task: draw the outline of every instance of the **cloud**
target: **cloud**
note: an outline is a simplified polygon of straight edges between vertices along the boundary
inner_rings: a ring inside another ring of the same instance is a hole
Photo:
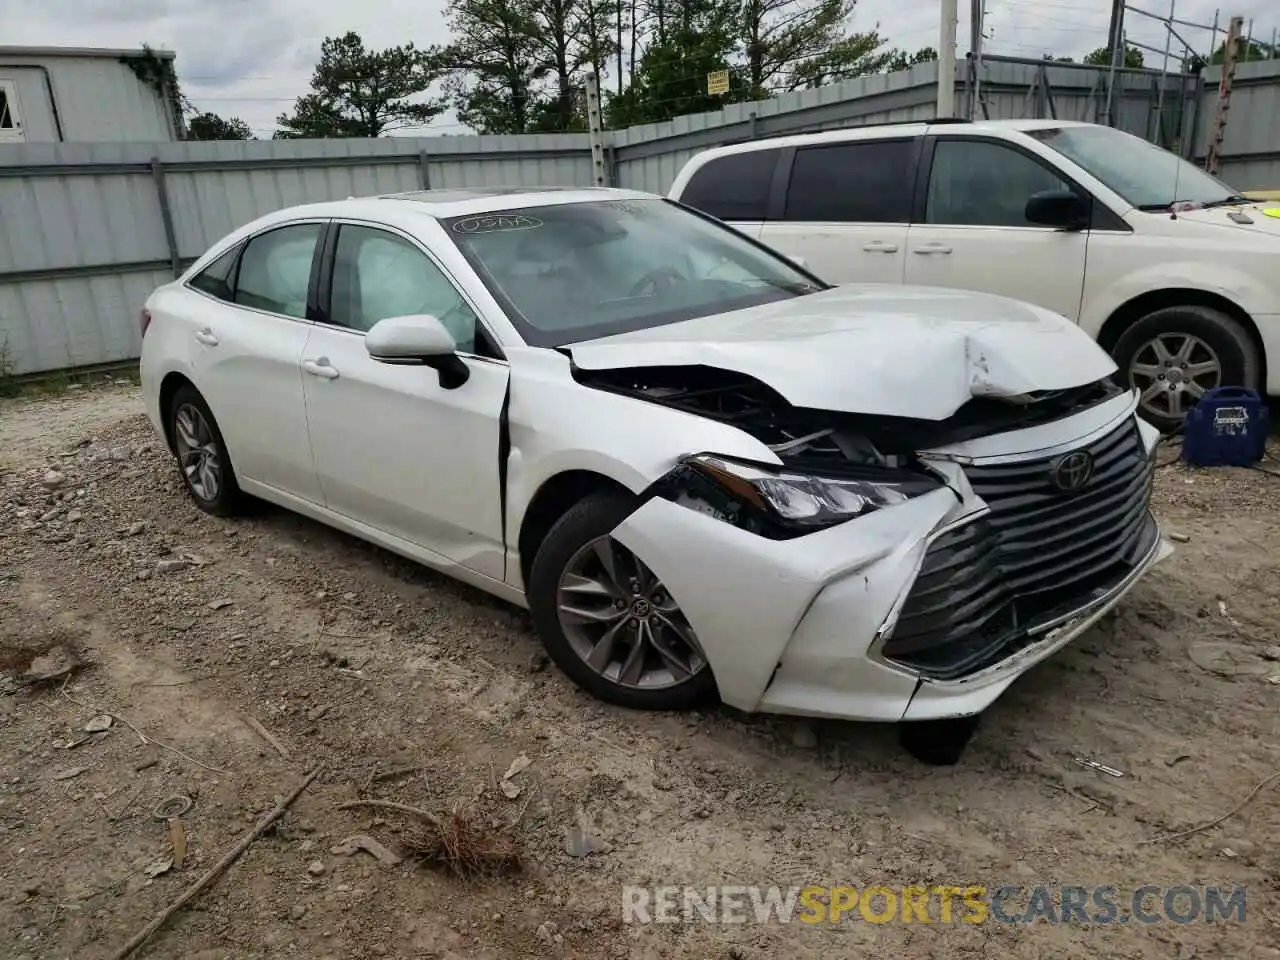
[[[294,99],[306,91],[323,37],[355,30],[375,49],[412,41],[421,47],[448,41],[443,0],[220,0],[0,0],[5,45],[35,45],[137,47],[143,42],[176,51],[178,73],[185,92],[198,108],[244,119],[260,136],[271,136],[277,115],[291,109]],[[1107,42],[1109,6],[1104,0],[987,0],[987,53],[1037,58],[1047,53],[1078,58]],[[939,4],[923,0],[860,0],[851,25],[857,30],[877,29],[892,45],[910,50],[939,44]],[[1254,38],[1268,43],[1280,20],[1276,0],[1235,0],[1232,9],[1254,23]],[[1163,51],[1166,34],[1163,24],[1129,11],[1125,31],[1130,40]],[[1178,19],[1212,24],[1216,0],[1177,0]],[[1211,32],[1179,25],[1178,32],[1200,53],[1211,49]],[[969,48],[969,2],[959,0],[958,54]],[[464,132],[450,114],[431,125],[442,132]],[[1166,0],[1141,0],[1151,12],[1167,12]],[[1181,42],[1173,40],[1173,60],[1181,57]],[[1146,51],[1147,63],[1158,62],[1160,54]]]

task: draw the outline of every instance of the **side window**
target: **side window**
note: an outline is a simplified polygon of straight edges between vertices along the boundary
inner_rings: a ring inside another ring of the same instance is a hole
[[[796,152],[787,195],[785,217],[787,221],[908,223],[911,201],[913,139],[858,141],[802,148]]]
[[[20,141],[24,139],[21,121],[18,111],[17,99],[13,84],[8,81],[0,81],[0,141]]]
[[[935,146],[926,203],[925,223],[934,224],[1033,227],[1025,216],[1025,205],[1032,194],[1043,191],[1069,189],[1069,185],[1043,165],[1015,149],[993,142],[942,139]]]
[[[314,253],[323,226],[317,222],[279,228],[255,237],[249,241],[241,257],[233,300],[241,305],[294,317],[305,318],[307,297]]]
[[[222,300],[233,301],[232,272],[241,247],[237,245],[217,258],[202,271],[191,279],[190,285],[203,292]]]
[[[330,309],[330,323],[366,332],[378,321],[389,317],[425,314],[436,316],[453,336],[461,352],[475,353],[478,319],[451,281],[421,250],[408,241],[386,231],[358,226],[342,225],[339,232],[333,268]]]
[[[681,202],[723,221],[758,221],[766,219],[767,206],[772,179],[780,151],[775,149],[765,149],[728,154],[708,162],[695,172],[679,198]]]

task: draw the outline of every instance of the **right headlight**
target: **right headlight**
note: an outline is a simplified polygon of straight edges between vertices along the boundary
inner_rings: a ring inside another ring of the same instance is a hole
[[[943,482],[930,476],[889,468],[861,467],[839,476],[804,473],[784,468],[748,463],[717,455],[705,453],[686,457],[683,462],[741,505],[777,523],[801,532],[831,526],[941,488]]]

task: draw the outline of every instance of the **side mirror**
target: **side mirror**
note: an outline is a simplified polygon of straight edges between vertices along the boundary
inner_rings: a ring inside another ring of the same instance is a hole
[[[386,318],[377,322],[365,335],[366,350],[373,359],[383,363],[407,365],[426,365],[438,371],[440,385],[446,389],[457,389],[469,379],[470,370],[457,353],[457,343],[438,318],[432,315],[423,314]]]
[[[798,266],[802,269],[808,269],[807,261],[803,256],[797,255],[788,255],[788,259]]]
[[[1024,215],[1030,223],[1070,230],[1080,229],[1087,225],[1089,217],[1089,203],[1070,190],[1058,190],[1034,193],[1026,203]]]

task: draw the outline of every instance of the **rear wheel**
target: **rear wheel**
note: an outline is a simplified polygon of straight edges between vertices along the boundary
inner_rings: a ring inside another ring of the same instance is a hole
[[[1127,385],[1140,391],[1140,413],[1145,419],[1166,432],[1178,428],[1191,406],[1210,389],[1221,386],[1237,386],[1258,389],[1261,366],[1257,348],[1250,334],[1240,322],[1221,311],[1208,307],[1187,305],[1160,309],[1143,317],[1123,332],[1111,352]]]
[[[169,434],[185,486],[192,499],[201,510],[216,516],[229,516],[237,512],[243,501],[226,447],[216,421],[206,402],[196,389],[188,385],[178,389],[170,405],[169,416]]]
[[[576,684],[606,702],[639,709],[668,710],[688,708],[707,698],[714,690],[713,676],[691,626],[665,585],[642,560],[610,535],[635,507],[632,497],[609,491],[591,495],[570,508],[551,529],[535,556],[528,586],[528,600],[534,625],[550,657]]]

